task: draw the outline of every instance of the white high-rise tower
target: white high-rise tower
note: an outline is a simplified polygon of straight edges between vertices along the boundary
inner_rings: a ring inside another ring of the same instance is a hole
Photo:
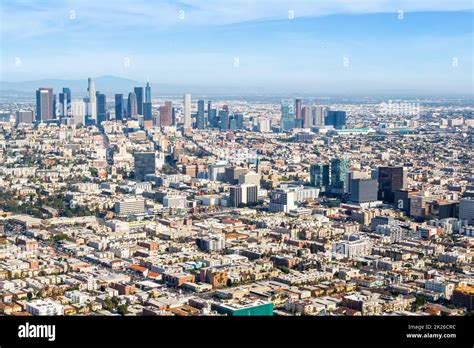
[[[97,121],[97,112],[96,97],[96,93],[94,85],[94,80],[91,78],[89,78],[88,81],[89,101],[89,111],[92,121],[93,119],[96,123]]]
[[[191,128],[191,94],[185,94],[184,97],[184,128]]]

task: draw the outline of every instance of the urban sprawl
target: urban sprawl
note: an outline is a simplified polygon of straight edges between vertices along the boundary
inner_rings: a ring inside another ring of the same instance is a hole
[[[52,88],[39,87],[29,100],[1,99],[0,111],[0,315],[69,315],[268,316],[467,315],[472,314],[474,294],[473,262],[474,210],[473,105],[464,101],[427,99],[350,101],[338,99],[287,98],[278,101],[235,98],[210,100],[185,94],[183,98],[152,98],[150,85],[108,98],[97,90],[92,78],[76,98],[68,87],[55,95]]]

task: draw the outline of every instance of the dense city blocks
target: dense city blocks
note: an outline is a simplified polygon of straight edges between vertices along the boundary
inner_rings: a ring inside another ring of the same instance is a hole
[[[473,310],[472,245],[474,234],[473,120],[472,105],[449,100],[391,101],[391,109],[376,98],[364,102],[308,99],[260,100],[194,100],[190,94],[170,100],[152,99],[149,84],[143,100],[143,87],[135,87],[127,102],[120,94],[94,106],[91,96],[78,100],[67,86],[60,95],[59,113],[52,112],[53,88],[38,88],[36,101],[4,102],[2,116],[0,182],[1,193],[0,312],[6,315],[228,315],[232,316],[303,315],[331,316],[404,315],[464,315]],[[416,108],[416,114],[400,114],[399,105]],[[149,114],[146,118],[138,113],[147,102]],[[88,81],[88,93],[94,92],[94,79]]]

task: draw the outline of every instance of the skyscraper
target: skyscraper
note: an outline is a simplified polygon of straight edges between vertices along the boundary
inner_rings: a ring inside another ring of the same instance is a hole
[[[144,117],[144,121],[151,121],[152,119],[152,103],[150,102],[145,102],[143,105]]]
[[[144,181],[146,174],[155,174],[156,167],[155,152],[135,152],[133,156],[134,156],[134,173],[136,181]]]
[[[296,120],[295,127],[301,127],[302,121],[302,100],[298,98],[295,101],[295,112]]]
[[[151,88],[149,84],[149,82],[147,82],[147,84],[145,88],[145,101],[143,105],[143,111],[144,121],[152,121],[152,107],[151,92]]]
[[[137,108],[137,114],[140,115],[144,115],[143,112],[143,102],[144,91],[143,87],[135,87],[134,90],[135,96],[136,94]]]
[[[94,84],[94,80],[91,78],[89,78],[88,81],[89,102],[89,107],[88,109],[90,116],[92,120],[93,121],[97,123],[97,114],[96,97],[96,93]]]
[[[98,91],[96,92],[97,112],[97,124],[101,124],[104,121],[106,121],[106,96]]]
[[[67,110],[67,95],[63,93],[59,93],[59,111],[58,109],[59,115],[57,115],[61,118],[65,116],[66,116]]]
[[[302,109],[302,124],[304,128],[308,128],[312,126],[313,124],[311,111],[311,107],[307,106],[304,106]]]
[[[325,117],[325,125],[331,125],[335,127],[333,128],[343,128],[346,124],[346,112],[342,111],[329,111],[331,110],[327,111],[327,115]]]
[[[134,92],[130,92],[128,98],[127,113],[128,117],[134,117],[138,114],[137,105],[137,98],[135,93]]]
[[[350,200],[354,202],[360,203],[376,201],[377,199],[377,180],[373,179],[362,179],[358,178],[356,179],[351,179],[351,185]]]
[[[313,106],[312,109],[312,113],[313,125],[317,127],[322,126],[323,126],[325,121],[325,117],[327,112],[325,108],[320,106]]]
[[[244,184],[240,185],[232,186],[231,185],[229,193],[230,205],[233,207],[238,207],[245,204],[253,204],[257,202],[258,196],[258,186],[251,184]]]
[[[335,189],[335,193],[343,193],[345,188],[348,186],[347,179],[348,181],[349,165],[349,161],[344,159],[336,158],[331,161],[331,185],[332,189]]]
[[[166,101],[165,104],[160,107],[160,126],[163,127],[168,127],[172,125],[172,102],[170,101]]]
[[[45,88],[41,87],[36,92],[36,121],[41,121],[53,119],[53,88]]]
[[[407,174],[406,170],[403,166],[395,167],[388,167],[384,166],[378,168],[378,199],[382,200],[385,202],[394,203],[394,195],[397,190],[406,189],[407,185]]]
[[[322,189],[330,185],[330,168],[329,164],[312,164],[310,168],[310,179],[311,185],[319,188]]]
[[[15,122],[16,125],[21,124],[19,123],[32,124],[34,121],[34,111],[32,110],[19,110],[21,111],[16,111],[16,115]]]
[[[151,95],[151,88],[149,82],[147,82],[145,89],[145,101],[146,103],[150,103],[152,102]]]
[[[460,198],[459,213],[459,219],[462,220],[467,220],[468,225],[474,225],[474,198],[470,197]]]
[[[236,129],[244,129],[244,118],[243,114],[237,113],[233,115],[236,123]]]
[[[174,107],[171,105],[170,104],[171,108],[171,120],[172,120],[171,124],[172,126],[176,126],[177,122],[176,117],[176,111],[175,107]]]
[[[53,119],[56,119],[58,115],[57,104],[56,94],[53,93]]]
[[[192,127],[191,118],[191,94],[185,94],[184,97],[184,105],[183,109],[184,123],[184,128],[190,128]]]
[[[293,99],[283,99],[281,102],[281,123],[280,127],[281,131],[289,131],[295,128],[295,110],[294,112],[295,105]]]
[[[198,108],[197,115],[196,128],[199,129],[204,129],[206,128],[205,111],[205,101],[203,100],[198,100]]]
[[[123,112],[123,94],[115,94],[115,120],[122,120],[125,118]]]
[[[67,94],[66,102],[67,100],[67,104],[69,107],[70,109],[71,99],[71,92],[70,88],[64,87],[63,88],[63,92],[66,96]]]
[[[72,115],[74,120],[74,124],[80,124],[84,125],[85,123],[85,104],[83,100],[74,100],[71,107]]]
[[[230,119],[228,111],[227,111],[223,109],[219,111],[220,127],[221,130],[228,130],[230,127]]]
[[[63,92],[59,94],[59,116],[62,117],[67,116],[71,114],[70,107],[71,109],[71,92],[69,88],[63,87]]]

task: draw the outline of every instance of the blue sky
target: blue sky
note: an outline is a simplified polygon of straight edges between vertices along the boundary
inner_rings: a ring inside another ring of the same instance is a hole
[[[267,0],[192,0],[172,1],[116,0],[32,1],[2,0],[0,23],[2,60],[1,81],[19,81],[56,78],[65,79],[83,79],[89,76],[111,75],[165,84],[240,88],[247,91],[269,93],[276,91],[325,94],[420,93],[473,95],[473,6],[471,0],[305,0],[297,1]],[[15,58],[22,60],[19,66],[15,64]]]

